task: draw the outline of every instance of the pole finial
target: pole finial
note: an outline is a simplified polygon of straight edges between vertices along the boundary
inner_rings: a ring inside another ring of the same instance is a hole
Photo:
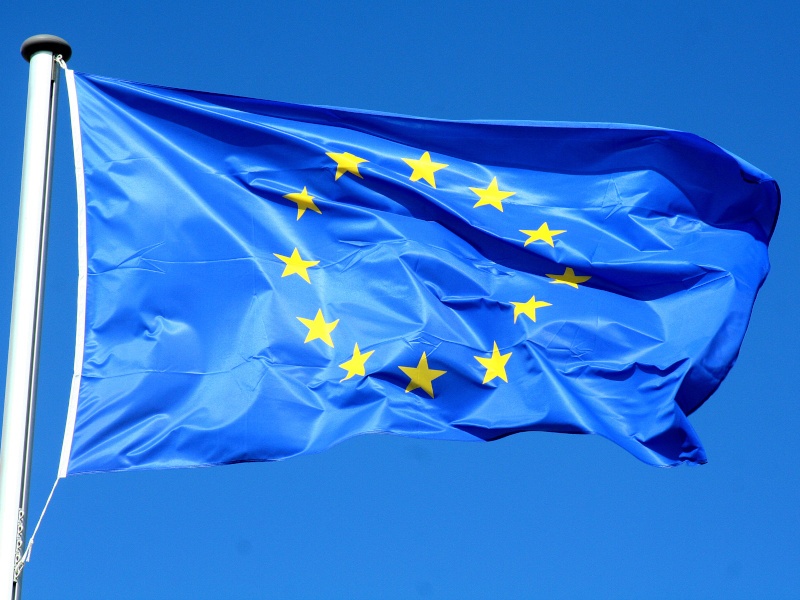
[[[49,51],[56,55],[61,54],[64,60],[68,61],[72,54],[71,46],[63,39],[53,35],[41,34],[30,37],[23,42],[20,50],[21,54],[29,63],[34,53],[41,51]]]

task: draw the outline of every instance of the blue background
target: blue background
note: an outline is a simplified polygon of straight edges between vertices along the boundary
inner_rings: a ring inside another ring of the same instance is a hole
[[[204,1],[62,2],[9,0],[0,9],[0,54],[3,82],[0,110],[0,375],[4,375],[13,273],[28,67],[17,51],[24,38],[39,33],[59,34],[74,46],[73,69],[158,84],[303,103],[324,104],[454,119],[527,119],[630,122],[693,131],[736,153],[778,179],[784,206],[770,250],[773,270],[758,299],[738,363],[716,394],[691,419],[709,454],[708,466],[665,470],[649,467],[600,437],[531,433],[481,445],[365,435],[321,454],[275,463],[168,471],[76,476],[61,482],[38,535],[31,563],[25,569],[25,598],[468,598],[505,597],[716,598],[793,597],[800,589],[800,488],[797,480],[800,410],[793,380],[798,366],[797,276],[800,107],[800,8],[794,2],[677,2],[670,3],[510,2],[501,4],[453,2],[238,2],[229,6]],[[65,88],[62,84],[59,118],[31,504],[31,528],[56,475],[72,368],[77,270],[75,188]]]

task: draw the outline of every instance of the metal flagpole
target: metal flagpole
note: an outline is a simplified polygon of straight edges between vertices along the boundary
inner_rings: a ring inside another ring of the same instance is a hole
[[[22,55],[30,64],[18,231],[6,383],[0,454],[0,599],[18,599],[21,592],[20,569],[25,533],[32,452],[32,444],[44,283],[58,84],[59,73],[55,57],[61,55],[65,61],[71,57],[71,47],[63,39],[49,35],[38,35],[25,40],[21,48]]]

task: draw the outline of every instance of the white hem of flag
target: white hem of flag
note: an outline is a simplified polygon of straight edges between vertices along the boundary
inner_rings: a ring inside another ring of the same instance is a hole
[[[78,216],[78,286],[76,332],[76,342],[74,358],[74,368],[64,437],[58,473],[59,478],[66,477],[72,446],[83,363],[86,309],[87,261],[86,228],[86,208],[85,187],[78,103],[73,70],[65,69],[65,76],[67,85],[76,177]]]

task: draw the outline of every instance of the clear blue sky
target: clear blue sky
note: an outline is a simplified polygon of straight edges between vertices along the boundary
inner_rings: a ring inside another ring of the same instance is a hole
[[[13,273],[28,66],[18,54],[19,44],[30,35],[53,32],[73,45],[73,69],[157,84],[304,103],[324,104],[454,119],[526,119],[625,122],[683,129],[708,138],[776,177],[783,192],[783,209],[770,250],[773,269],[757,301],[737,365],[715,395],[691,419],[710,456],[706,467],[650,468],[601,437],[526,433],[488,444],[437,442],[367,435],[320,454],[277,463],[152,472],[77,476],[62,481],[39,533],[32,561],[25,569],[25,599],[74,598],[789,598],[800,591],[800,490],[797,467],[800,450],[800,405],[794,377],[798,368],[797,261],[800,223],[798,154],[800,90],[800,9],[796,2],[507,2],[244,2],[164,1],[74,3],[9,0],[0,9],[0,53],[4,83],[0,110],[0,375],[4,375]],[[66,97],[61,95],[31,505],[32,522],[39,514],[56,474],[72,371],[77,267],[75,189]]]

